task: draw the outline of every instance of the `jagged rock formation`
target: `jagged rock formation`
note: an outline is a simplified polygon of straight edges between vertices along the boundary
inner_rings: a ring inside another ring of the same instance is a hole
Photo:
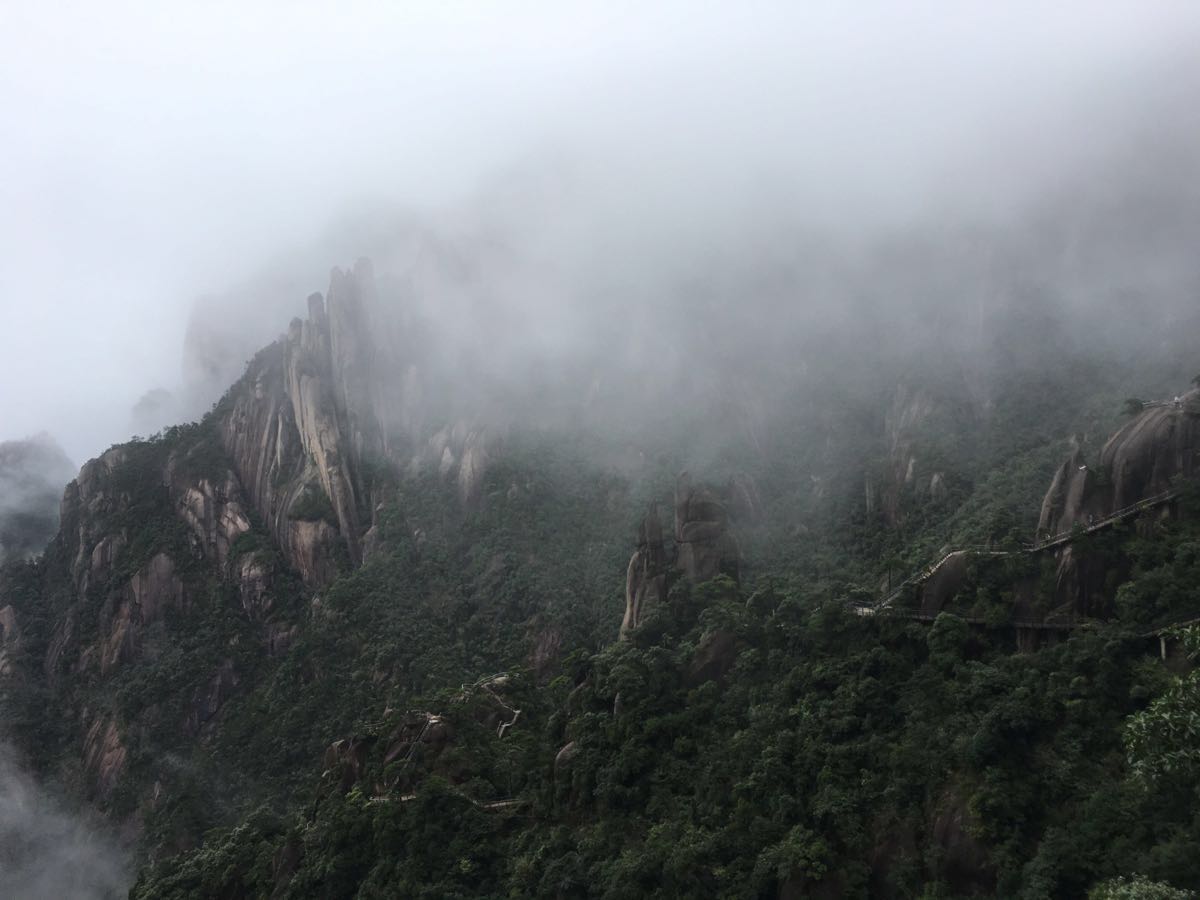
[[[334,269],[327,296],[310,295],[307,318],[293,320],[285,337],[258,354],[218,414],[222,441],[247,497],[290,563],[311,586],[330,581],[343,557],[356,566],[375,543],[369,535],[381,499],[375,477],[382,468],[395,470],[418,436],[413,429],[424,419],[419,410],[419,378],[414,366],[399,359],[393,346],[386,353],[373,337],[381,325],[376,309],[374,276],[370,261],[360,260],[350,272]],[[479,503],[491,440],[486,430],[461,421],[436,431],[410,455],[411,468],[435,465],[443,478],[455,481],[461,501],[469,507]]]
[[[166,428],[160,436],[115,447],[85,465],[61,493],[47,568],[30,570],[16,600],[0,585],[0,679],[42,684],[54,694],[74,746],[66,757],[90,796],[104,806],[128,784],[145,782],[146,772],[131,773],[129,767],[143,759],[148,731],[165,729],[185,741],[207,741],[229,699],[253,687],[257,661],[285,653],[304,627],[300,616],[321,614],[318,600],[298,608],[293,572],[310,588],[319,588],[364,558],[364,544],[378,546],[377,514],[403,459],[439,470],[467,506],[480,502],[493,441],[488,431],[463,420],[424,439],[389,422],[422,420],[414,405],[419,372],[395,358],[381,356],[375,340],[374,284],[370,264],[362,260],[351,271],[334,270],[327,296],[310,295],[306,318],[293,320],[285,336],[259,352],[204,423]],[[120,692],[140,668],[180,666],[179,631],[203,620],[226,636],[219,656],[192,662],[165,704],[117,709],[106,698]],[[170,794],[172,777],[163,773],[152,802]],[[51,620],[29,616],[38,603],[54,604]]]
[[[429,437],[423,450],[415,454],[410,463],[410,470],[417,471],[424,465],[434,465],[443,479],[455,482],[460,499],[468,508],[477,505],[481,497],[483,479],[490,461],[490,438],[486,429],[472,427],[465,422],[460,421],[451,426],[445,426]]]
[[[319,293],[309,296],[307,320],[293,319],[286,337],[257,355],[219,424],[224,444],[240,482],[288,560],[309,585],[326,583],[336,571],[339,538],[351,563],[362,561],[363,509],[370,497],[362,476],[363,462],[383,451],[383,431],[372,396],[368,372],[371,357],[370,328],[362,303],[363,281],[370,281],[370,266],[362,261],[351,274],[333,270],[328,307]]]
[[[869,514],[878,512],[889,526],[899,525],[904,519],[904,497],[909,496],[919,501],[941,502],[948,495],[945,472],[932,468],[923,456],[921,445],[934,429],[932,424],[937,417],[946,414],[945,404],[937,400],[927,391],[901,384],[896,390],[884,417],[884,426],[887,454],[882,474],[877,484],[874,477],[868,474],[864,488],[866,509]]]
[[[1040,534],[1050,535],[1068,531],[1076,523],[1087,524],[1089,518],[1099,519],[1139,501],[1168,491],[1177,476],[1189,477],[1200,471],[1200,389],[1194,389],[1171,403],[1146,408],[1113,435],[1102,448],[1096,467],[1088,466],[1077,448],[1058,471],[1043,502],[1038,528]]]
[[[177,428],[171,438],[116,447],[87,463],[62,494],[60,532],[48,548],[46,567],[25,570],[24,604],[29,604],[29,579],[49,578],[37,603],[50,605],[55,614],[40,638],[26,645],[17,609],[0,607],[0,678],[44,680],[78,738],[78,766],[90,797],[104,804],[114,796],[141,744],[146,727],[143,716],[160,721],[165,709],[159,705],[115,711],[111,703],[98,701],[129,681],[135,670],[176,653],[177,627],[199,605],[211,604],[214,597],[240,598],[249,636],[256,635],[268,656],[287,646],[296,626],[271,618],[278,565],[258,547],[238,540],[253,530],[251,508],[238,479],[225,464],[211,426]],[[176,697],[180,718],[173,724],[182,733],[197,737],[237,689],[242,677],[232,659],[225,659]]]
[[[652,507],[643,520],[639,529],[637,548],[631,558],[627,571],[626,594],[626,608],[620,631],[622,638],[643,621],[648,610],[652,605],[666,602],[667,557],[663,540],[661,523],[658,516],[656,505]]]
[[[185,460],[173,455],[168,462],[165,475],[176,513],[191,531],[194,551],[214,561],[224,571],[229,562],[234,543],[239,536],[250,530],[249,513],[239,483],[231,471],[225,470],[218,479],[191,476],[186,470]]]
[[[723,491],[695,483],[686,471],[677,480],[674,509],[674,558],[668,558],[656,507],[652,507],[639,528],[638,543],[627,570],[626,608],[620,631],[622,639],[641,624],[652,607],[665,601],[669,573],[676,572],[692,583],[701,583],[723,573],[737,577],[741,558],[740,547],[731,526],[729,507],[732,501],[750,521],[762,513],[755,483],[746,476],[734,476]]]
[[[685,472],[678,479],[675,497],[675,538],[677,545],[676,566],[689,581],[696,583],[706,581],[723,572],[736,576],[741,555],[737,540],[730,528],[730,519],[725,498],[712,488],[694,485],[689,474]]]

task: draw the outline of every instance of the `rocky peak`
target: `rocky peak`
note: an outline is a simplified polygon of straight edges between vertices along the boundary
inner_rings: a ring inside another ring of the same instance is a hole
[[[1115,511],[1169,490],[1175,477],[1189,477],[1200,471],[1200,388],[1175,399],[1146,407],[1109,438],[1101,451],[1096,466],[1089,465],[1077,447],[1057,471],[1043,502],[1038,527],[1040,534],[1057,534],[1068,530],[1075,524],[1105,517]]]
[[[375,351],[365,299],[374,294],[371,264],[361,260],[350,273],[334,268],[327,299],[316,293],[307,298],[308,317],[293,320],[285,338],[256,357],[220,421],[224,443],[238,476],[259,515],[266,521],[286,557],[310,585],[325,583],[336,570],[336,544],[340,539],[352,564],[361,561],[364,511],[371,497],[363,475],[364,461],[382,452],[385,441],[371,372]]]

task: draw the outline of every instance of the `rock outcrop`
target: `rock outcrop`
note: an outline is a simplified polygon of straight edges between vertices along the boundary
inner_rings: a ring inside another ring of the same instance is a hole
[[[436,466],[441,478],[456,485],[460,501],[468,508],[476,506],[481,498],[484,477],[489,464],[491,439],[485,429],[472,427],[463,420],[452,425],[443,427],[428,438],[422,451],[414,455],[410,463],[410,469],[414,472],[427,465]]]
[[[228,566],[234,543],[238,537],[250,530],[249,512],[240,485],[231,471],[224,471],[218,479],[191,477],[186,473],[177,458],[172,458],[168,463],[166,478],[178,515],[191,531],[194,549],[201,555],[215,562],[222,571]]]
[[[426,418],[419,409],[420,384],[416,369],[402,360],[404,341],[397,337],[395,348],[386,323],[379,321],[371,263],[361,259],[350,272],[334,269],[326,297],[310,295],[307,318],[293,320],[285,337],[258,354],[218,414],[222,440],[244,492],[288,560],[310,587],[327,583],[338,570],[339,558],[357,566],[374,543],[368,535],[380,500],[375,478],[381,470],[398,469],[404,453],[415,470],[430,465],[456,484],[461,502],[469,508],[480,501],[491,441],[485,429],[460,421],[419,439],[414,430]],[[374,334],[381,330],[390,335],[387,350],[377,344]]]
[[[112,520],[126,503],[122,490],[115,482],[114,474],[128,459],[128,451],[122,447],[116,447],[85,464],[74,481],[67,485],[60,504],[61,538],[72,551],[71,576],[79,597],[87,595],[90,586],[103,580],[128,539],[123,530],[113,530]]]
[[[896,390],[884,417],[884,428],[887,450],[885,467],[877,483],[869,474],[865,486],[865,500],[868,513],[878,512],[889,526],[896,526],[904,520],[905,497],[921,502],[939,502],[945,499],[947,492],[945,472],[932,468],[921,447],[933,431],[936,418],[947,415],[947,404],[934,398],[929,392],[901,384]]]
[[[968,574],[971,556],[968,551],[958,551],[945,556],[920,587],[920,611],[925,614],[935,614],[941,611],[958,593]]]
[[[1114,434],[1103,447],[1097,465],[1089,466],[1077,448],[1058,471],[1043,502],[1038,528],[1040,534],[1051,535],[1069,531],[1073,525],[1103,518],[1116,511],[1169,490],[1175,477],[1190,477],[1200,472],[1200,388],[1170,402],[1146,408]]]
[[[288,561],[309,585],[325,584],[336,572],[339,540],[352,563],[361,561],[360,486],[355,463],[359,462],[344,414],[339,416],[339,396],[344,410],[347,392],[333,374],[354,368],[349,362],[333,359],[330,320],[320,294],[311,295],[307,320],[293,319],[286,338],[257,355],[234,395],[230,409],[220,418],[222,438],[238,479]],[[346,276],[334,277],[347,296]],[[364,443],[362,422],[357,418],[359,443]],[[345,323],[347,317],[339,313],[334,320]],[[348,346],[344,335],[338,347]]]
[[[697,583],[709,580],[718,574],[725,573],[736,576],[741,557],[738,541],[731,530],[726,498],[710,487],[694,484],[689,474],[685,472],[678,477],[675,498],[675,540],[677,544],[676,566],[689,581]]]
[[[761,507],[756,486],[746,475],[732,478],[723,492],[708,486],[694,484],[689,474],[684,471],[677,480],[674,509],[674,558],[667,552],[656,507],[652,507],[640,525],[637,546],[627,569],[626,592],[626,608],[620,631],[622,640],[644,621],[650,609],[666,600],[669,577],[674,572],[694,584],[710,580],[720,574],[738,577],[741,560],[740,547],[731,525],[730,504],[737,504],[751,520],[760,514]]]
[[[15,667],[10,657],[18,651],[20,644],[20,631],[16,612],[11,605],[0,607],[0,679],[15,674]]]
[[[620,631],[622,638],[640,625],[648,611],[653,605],[665,602],[668,562],[657,507],[653,506],[643,520],[639,529],[637,546],[627,569],[626,596],[626,608]]]

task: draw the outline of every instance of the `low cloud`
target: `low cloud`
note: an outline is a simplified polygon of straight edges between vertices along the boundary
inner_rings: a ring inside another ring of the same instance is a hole
[[[128,860],[121,849],[95,825],[47,794],[19,767],[10,748],[0,742],[0,896],[25,900],[113,900],[126,896],[130,882]]]

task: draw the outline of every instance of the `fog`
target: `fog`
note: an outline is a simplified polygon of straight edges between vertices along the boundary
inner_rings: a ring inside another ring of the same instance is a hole
[[[8,3],[0,13],[0,100],[7,122],[0,157],[0,438],[49,430],[79,462],[127,436],[201,411],[255,348],[282,331],[310,291],[325,289],[329,267],[372,255],[384,284],[402,285],[459,358],[473,354],[489,379],[521,385],[535,362],[603,360],[629,375],[631,361],[650,359],[669,384],[696,358],[763,356],[795,362],[799,346],[853,346],[863,358],[950,321],[1020,281],[1051,286],[1062,309],[1117,310],[1132,291],[1166,323],[1194,303],[1197,135],[1190,121],[1199,83],[1200,9],[1193,3],[828,4],[746,3],[699,10],[692,4],[253,4],[60,4]],[[209,371],[183,348],[188,330],[222,351]],[[713,349],[712,334],[748,322],[739,344]],[[888,339],[864,345],[866,320]],[[1095,341],[1115,340],[1122,328],[1111,322]]]
[[[111,900],[126,895],[130,881],[127,858],[116,842],[105,835],[101,823],[91,823],[43,791],[21,770],[8,746],[0,739],[0,884],[5,896],[33,900]]]
[[[578,423],[580,407],[609,434],[743,430],[759,446],[774,412],[822,388],[882,393],[906,377],[949,378],[982,410],[999,371],[1087,353],[1108,361],[1186,357],[1200,325],[1200,3],[1180,2],[643,3],[73,2],[8,0],[0,19],[0,442],[47,432],[59,443],[1,444],[0,469],[0,556],[36,552],[69,469],[118,441],[203,414],[260,346],[279,335],[336,266],[371,257],[394,329],[406,342],[394,365],[419,365],[443,415],[486,422]],[[97,897],[126,883],[121,856],[23,776],[0,745],[0,891],[16,896]],[[26,534],[15,545],[3,523],[19,519]]]
[[[57,530],[62,486],[74,476],[76,468],[50,436],[43,433],[26,440],[0,442],[0,563],[40,553]]]

